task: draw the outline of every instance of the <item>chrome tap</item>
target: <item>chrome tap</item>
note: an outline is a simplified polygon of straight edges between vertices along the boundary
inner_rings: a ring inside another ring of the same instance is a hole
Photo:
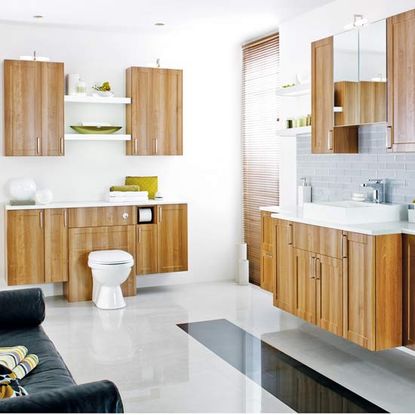
[[[386,183],[384,179],[368,179],[367,183],[362,183],[361,186],[366,188],[369,187],[373,189],[373,202],[376,203],[385,203],[385,192],[386,194],[385,189]]]

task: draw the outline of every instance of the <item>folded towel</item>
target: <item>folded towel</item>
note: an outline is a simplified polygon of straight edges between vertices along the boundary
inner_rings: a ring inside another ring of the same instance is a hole
[[[125,191],[127,192],[121,191],[113,191],[109,192],[109,194],[110,197],[143,197],[148,198],[148,192],[146,191],[139,191],[141,192],[135,191]]]
[[[139,192],[140,190],[140,186],[136,185],[118,185],[114,186],[111,186],[110,189],[111,192],[117,191],[118,192]]]

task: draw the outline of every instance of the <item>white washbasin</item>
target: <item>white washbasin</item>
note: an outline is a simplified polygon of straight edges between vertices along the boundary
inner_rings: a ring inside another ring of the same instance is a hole
[[[307,219],[311,219],[344,224],[356,224],[371,223],[392,222],[406,220],[407,210],[406,205],[390,204],[379,204],[367,202],[343,201],[336,202],[304,203],[303,212],[303,217]]]

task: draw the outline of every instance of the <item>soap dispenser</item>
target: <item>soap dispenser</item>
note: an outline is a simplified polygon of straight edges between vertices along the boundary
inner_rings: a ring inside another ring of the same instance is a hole
[[[300,184],[298,187],[298,194],[297,203],[299,207],[303,207],[304,203],[308,203],[311,202],[312,192],[312,187],[307,183],[307,179],[304,177],[300,179]]]

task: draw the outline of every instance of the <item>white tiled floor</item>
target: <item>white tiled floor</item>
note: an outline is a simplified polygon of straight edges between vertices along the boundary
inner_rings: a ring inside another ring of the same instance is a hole
[[[83,383],[101,379],[111,379],[119,387],[127,412],[290,412],[289,408],[178,328],[177,323],[225,318],[376,404],[392,412],[415,412],[415,357],[399,350],[371,353],[311,326],[273,307],[271,295],[254,286],[238,286],[230,282],[224,282],[141,289],[137,297],[127,299],[127,309],[112,311],[97,310],[90,302],[69,304],[60,298],[48,298],[45,329],[56,345],[78,383]]]

